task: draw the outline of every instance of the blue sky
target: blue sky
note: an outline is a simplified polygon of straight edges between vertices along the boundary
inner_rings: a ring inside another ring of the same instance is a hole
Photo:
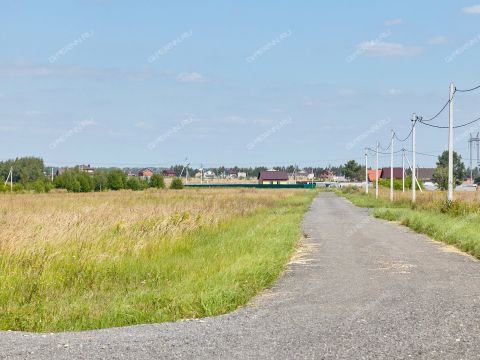
[[[459,88],[469,88],[479,84],[480,32],[480,2],[470,1],[338,1],[332,2],[308,1],[116,1],[110,0],[14,1],[0,0],[0,152],[2,159],[27,155],[42,156],[48,165],[88,163],[99,166],[164,166],[183,162],[186,156],[193,166],[238,165],[278,165],[296,163],[301,166],[339,164],[351,158],[362,160],[364,146],[374,146],[377,139],[387,146],[392,127],[401,138],[409,132],[411,112],[416,112],[426,118],[434,114],[448,100],[448,85],[453,80]],[[418,151],[435,154],[447,147],[447,131],[420,127],[418,131]],[[480,115],[479,92],[458,95],[455,102],[456,124],[464,123]],[[455,148],[468,159],[468,131],[480,131],[476,126],[457,130]],[[436,159],[419,156],[419,166],[433,165]],[[446,112],[436,123],[447,124]],[[409,142],[395,147],[411,147]],[[387,165],[388,156],[381,161]]]

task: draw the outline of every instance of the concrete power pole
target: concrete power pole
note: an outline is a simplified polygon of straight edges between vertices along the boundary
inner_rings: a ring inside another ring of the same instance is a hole
[[[390,166],[390,201],[393,202],[394,194],[393,190],[394,190],[393,168],[394,148],[394,132],[392,128],[391,133],[391,142],[390,147],[391,147]]]
[[[413,113],[412,118],[412,202],[415,203],[416,199],[416,170],[415,172],[416,166],[416,123],[417,117],[415,113]]]
[[[453,133],[454,111],[454,103],[453,98],[455,90],[455,87],[453,83],[450,84],[449,119],[449,127],[448,150],[448,201],[453,201]]]
[[[402,149],[402,193],[406,192],[405,191],[405,149]]]
[[[375,175],[376,181],[375,179],[376,184],[376,188],[375,192],[376,196],[376,199],[378,199],[379,192],[378,185],[378,179],[379,155],[379,142],[377,142],[376,151],[376,177]]]
[[[368,194],[369,185],[368,172],[368,155],[367,148],[365,148],[365,178],[366,176],[365,183],[366,181],[365,189],[365,193]]]

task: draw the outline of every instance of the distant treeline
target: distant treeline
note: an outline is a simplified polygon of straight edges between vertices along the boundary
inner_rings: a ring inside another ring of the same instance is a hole
[[[55,177],[54,182],[55,187],[65,189],[71,192],[85,192],[111,190],[119,190],[123,189],[138,190],[143,190],[147,188],[165,188],[164,178],[159,174],[155,174],[148,180],[138,177],[127,177],[126,173],[120,169],[102,170],[98,170],[92,175],[82,171],[78,168],[66,169],[62,174]]]
[[[13,169],[13,191],[21,191],[26,190],[38,192],[48,192],[53,188],[53,184],[46,179],[44,171],[44,163],[42,159],[33,157],[25,157],[0,162],[0,192],[4,192],[10,189],[10,186],[3,185],[5,180],[6,180],[11,169]]]
[[[82,192],[125,189],[142,190],[150,187],[159,188],[165,187],[164,179],[160,173],[162,169],[153,169],[157,173],[148,180],[135,176],[130,178],[126,174],[127,169],[109,168],[97,168],[93,175],[76,168],[63,169],[51,180],[51,168],[46,169],[42,159],[34,157],[25,157],[0,162],[0,193],[10,189],[9,185],[5,186],[4,182],[13,167],[13,191],[22,191],[48,192],[54,188],[66,189],[71,192]],[[237,174],[242,171],[249,177],[256,177],[258,173],[267,169],[267,167],[221,167],[207,168],[220,177],[224,174],[228,176],[232,173]],[[291,173],[303,170],[314,173],[317,178],[326,168],[318,167],[309,167],[303,168],[293,165],[274,167],[274,169],[286,171]],[[175,165],[170,168],[175,172],[176,176],[185,175],[184,165]],[[328,168],[338,175],[346,171],[345,166]],[[191,167],[189,171],[190,177],[201,170]],[[174,181],[172,187],[182,187],[181,181]]]

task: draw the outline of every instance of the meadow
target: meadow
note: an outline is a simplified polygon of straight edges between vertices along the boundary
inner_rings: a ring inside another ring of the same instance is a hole
[[[357,206],[372,208],[375,217],[398,222],[409,227],[417,232],[425,234],[436,240],[452,245],[463,251],[480,259],[480,196],[475,192],[454,192],[454,201],[450,202],[446,201],[446,193],[442,191],[432,191],[417,192],[417,199],[415,204],[411,203],[411,192],[395,191],[393,204],[389,199],[389,189],[379,188],[379,199],[375,199],[375,189],[370,190],[369,194],[365,194],[363,189],[346,189],[336,191]]]
[[[281,274],[301,237],[300,223],[316,192],[302,189],[210,189],[152,190],[138,192],[126,191],[93,193],[5,194],[0,195],[1,228],[0,237],[0,330],[54,331],[94,329],[210,316],[229,312],[247,303],[255,294],[269,286]]]

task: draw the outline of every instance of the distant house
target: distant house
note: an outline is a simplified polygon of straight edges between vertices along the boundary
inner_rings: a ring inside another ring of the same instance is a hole
[[[338,182],[346,182],[347,180],[345,176],[343,175],[335,176],[337,175],[333,176],[333,181]]]
[[[391,172],[391,168],[390,167],[386,167],[381,169],[381,173],[380,178],[385,179],[390,179]],[[402,175],[403,169],[402,167],[393,167],[393,178],[396,179],[402,179]]]
[[[226,172],[229,178],[237,178],[238,175],[236,170],[234,169],[230,169],[226,170]]]
[[[205,171],[203,175],[204,179],[214,179],[215,177],[215,173],[213,171],[209,170],[208,170],[206,171]]]
[[[377,174],[376,170],[368,170],[368,177],[370,182],[375,182],[378,174],[378,178],[381,178],[382,173],[382,169],[379,169]]]
[[[247,175],[247,173],[245,172],[238,172],[237,176],[239,180],[240,179],[242,179],[240,178],[246,179]]]
[[[423,181],[424,182],[429,182],[433,180],[433,175],[436,169],[434,168],[417,168],[417,173],[416,171],[417,177],[418,179]]]
[[[162,174],[163,174],[164,177],[176,177],[176,174],[174,170],[172,169],[166,169],[168,170],[163,170]]]
[[[333,171],[329,170],[324,170],[320,175],[320,179],[328,181],[333,181],[334,177],[335,177],[335,173]]]
[[[144,168],[146,169],[143,169],[138,172],[138,176],[144,179],[144,180],[148,180],[153,176],[154,172],[149,168]]]
[[[288,183],[289,177],[287,172],[285,171],[268,170],[266,171],[262,171],[258,174],[257,178],[259,184],[284,184]]]
[[[95,171],[94,168],[89,165],[79,165],[78,167],[81,172],[84,172],[88,174],[93,175]]]

